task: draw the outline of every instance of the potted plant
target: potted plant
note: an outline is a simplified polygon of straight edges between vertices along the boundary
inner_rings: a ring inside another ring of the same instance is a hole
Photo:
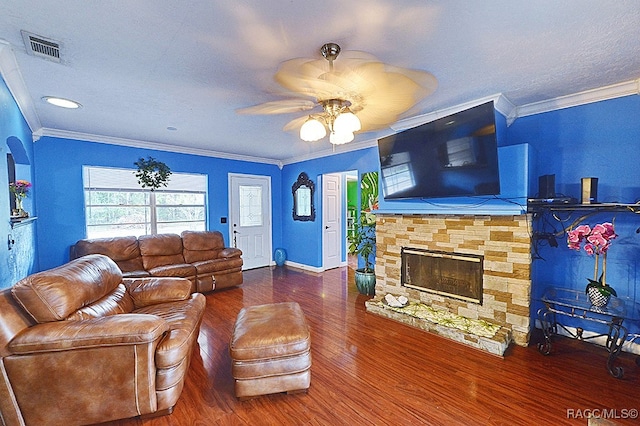
[[[608,302],[611,295],[617,296],[616,291],[606,283],[606,256],[612,240],[617,237],[612,223],[607,222],[596,225],[592,228],[587,225],[582,225],[568,232],[568,237],[567,242],[570,249],[579,251],[584,241],[584,250],[590,255],[595,255],[594,279],[589,279],[585,291],[593,305],[599,307],[605,306]],[[600,256],[602,256],[602,269],[598,278]]]
[[[144,188],[149,188],[152,192],[162,186],[166,187],[171,173],[170,168],[164,163],[156,160],[152,157],[148,157],[148,159],[141,158],[133,164],[139,167],[135,175],[138,179],[138,183]]]
[[[376,228],[375,215],[368,212],[361,212],[359,220],[355,222],[352,231],[348,237],[349,247],[349,252],[360,256],[364,262],[364,268],[358,268],[355,272],[355,281],[358,291],[362,294],[371,296],[375,295],[375,288],[376,278],[372,258],[375,254],[376,241],[375,226]]]
[[[11,216],[23,218],[29,216],[27,212],[23,209],[23,201],[27,196],[32,184],[25,180],[18,180],[9,184],[10,193],[14,194],[15,200],[15,208],[13,212]]]

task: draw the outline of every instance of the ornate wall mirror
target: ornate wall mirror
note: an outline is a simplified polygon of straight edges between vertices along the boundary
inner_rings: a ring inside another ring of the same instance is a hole
[[[305,172],[301,172],[296,181],[292,186],[293,202],[293,219],[300,221],[315,221],[315,208],[313,203],[314,191],[314,183],[310,180]]]

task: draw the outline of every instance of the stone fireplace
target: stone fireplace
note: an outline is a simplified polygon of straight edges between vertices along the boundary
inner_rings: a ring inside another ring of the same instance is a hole
[[[502,353],[511,341],[524,347],[528,344],[531,330],[530,313],[531,278],[530,219],[527,215],[496,216],[474,215],[436,215],[378,213],[376,231],[377,239],[376,270],[376,297],[367,303],[367,310],[413,325],[415,321],[404,320],[401,315],[379,307],[385,295],[406,296],[410,302],[425,304],[439,312],[444,311],[456,316],[472,320],[480,320],[500,327],[500,336],[493,339],[504,340]],[[402,283],[407,271],[403,270],[402,257],[408,253],[419,255],[427,253],[442,255],[439,268],[450,259],[465,256],[476,259],[481,285],[480,294],[475,296],[448,294],[453,283],[466,287],[475,274],[473,264],[462,265],[462,274],[454,279],[451,268],[437,271],[441,278],[440,289],[420,289],[422,278],[411,278],[411,284]],[[478,344],[476,337],[466,334],[454,338],[481,348],[494,342]],[[434,331],[431,326],[418,325],[425,330]]]

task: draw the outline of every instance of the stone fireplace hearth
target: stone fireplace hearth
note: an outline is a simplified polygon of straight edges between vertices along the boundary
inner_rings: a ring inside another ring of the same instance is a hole
[[[439,326],[417,323],[415,318],[409,319],[402,314],[382,307],[381,301],[386,294],[405,295],[412,304],[420,303],[434,309],[449,313],[457,318],[482,321],[499,326],[501,330],[493,340],[506,340],[507,347],[510,341],[525,347],[529,342],[531,327],[530,321],[531,267],[530,234],[530,219],[525,215],[508,216],[432,215],[378,213],[376,230],[377,240],[376,269],[376,297],[367,303],[367,310],[423,329],[436,332],[483,349],[486,344],[492,345],[496,342],[478,343],[481,338],[465,333],[460,334]],[[407,287],[402,284],[402,249],[408,247],[414,249],[455,254],[468,254],[482,259],[482,293],[479,300],[463,300],[436,292],[422,291],[415,286]]]

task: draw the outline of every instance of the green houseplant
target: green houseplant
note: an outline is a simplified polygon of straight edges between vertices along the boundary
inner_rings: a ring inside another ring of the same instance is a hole
[[[364,261],[364,268],[358,268],[355,272],[355,281],[357,289],[361,294],[365,294],[371,296],[375,295],[375,273],[372,259],[375,255],[376,239],[375,227],[376,229],[375,215],[367,212],[361,212],[359,219],[354,225],[352,231],[348,237],[349,247],[349,253],[359,255]]]
[[[147,159],[141,158],[133,164],[138,167],[138,171],[135,174],[139,184],[144,188],[149,188],[152,192],[162,186],[166,187],[168,183],[171,172],[169,167],[164,163],[156,160],[152,157],[148,157]]]

